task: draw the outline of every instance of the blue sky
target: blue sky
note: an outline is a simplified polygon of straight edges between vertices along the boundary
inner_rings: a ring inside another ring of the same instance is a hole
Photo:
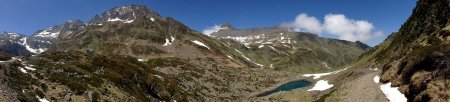
[[[343,14],[347,19],[358,20],[364,20],[370,23],[374,26],[373,31],[383,31],[384,35],[365,41],[372,46],[381,42],[392,32],[398,31],[399,28],[411,14],[412,10],[415,6],[416,0],[343,0],[339,1],[335,0],[2,0],[0,3],[0,31],[18,32],[26,35],[30,35],[39,29],[43,29],[56,24],[60,24],[70,19],[80,19],[84,21],[88,21],[94,16],[110,9],[115,6],[130,5],[134,4],[139,5],[145,5],[166,17],[172,17],[182,22],[192,28],[200,32],[207,28],[227,22],[231,23],[236,28],[264,27],[268,27],[280,24],[293,22],[299,14],[304,13],[311,17],[317,18],[320,22],[324,22],[324,16],[331,14]],[[323,32],[320,36],[339,39],[338,35],[329,34],[329,32]]]

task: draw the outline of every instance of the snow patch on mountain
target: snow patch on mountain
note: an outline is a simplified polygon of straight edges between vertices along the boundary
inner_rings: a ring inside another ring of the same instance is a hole
[[[166,38],[165,40],[165,44],[163,44],[163,46],[167,46],[173,44],[169,41],[170,40]]]
[[[138,61],[143,62],[149,61],[146,59],[138,59]]]
[[[164,78],[158,75],[152,75],[162,80],[164,80]]]
[[[172,44],[174,41],[175,39],[172,35],[170,40],[166,38],[165,41],[166,41],[164,45],[163,43],[163,46],[168,46]]]
[[[16,39],[20,37],[21,37],[21,35],[17,33],[11,32],[5,33],[10,36],[8,37],[11,39]]]
[[[114,22],[118,21],[126,23],[131,23],[135,20],[134,19],[128,20],[123,20],[119,18],[114,18],[112,19],[110,18],[106,21]]]
[[[322,63],[326,68],[331,69],[325,61],[322,62]]]
[[[258,48],[263,48],[264,46],[265,45],[262,45],[258,46]]]
[[[23,73],[28,73],[24,68],[20,67],[19,66],[19,70]]]
[[[254,62],[249,58],[245,56],[242,52],[236,49],[234,50],[239,53],[240,53],[242,57],[243,57],[247,60],[257,65],[263,67],[261,66],[265,66],[264,65]]]
[[[380,85],[380,87],[381,91],[384,93],[390,102],[407,102],[407,99],[404,94],[401,93],[398,89],[398,87],[391,87],[391,83],[390,82],[382,85]]]
[[[50,38],[54,38],[59,37],[57,36],[61,33],[59,32],[52,32],[48,30],[54,29],[52,27],[39,33],[33,36],[37,37]]]
[[[196,40],[191,41],[195,44],[196,44],[200,46],[206,47],[207,49],[211,50],[207,45],[197,40]]]
[[[44,98],[41,98],[38,96],[35,97],[40,101],[38,102],[51,102],[49,101],[48,100]]]
[[[379,75],[376,75],[373,79],[373,80],[375,83],[379,83],[380,78]]]
[[[31,47],[27,44],[27,37],[23,37],[22,39],[21,37],[19,44],[21,44],[23,46],[29,51],[33,53],[38,54],[43,52],[47,50],[47,48],[41,48],[35,49]]]
[[[233,59],[234,59],[232,56],[228,55],[227,56],[228,58]]]
[[[323,91],[333,87],[335,85],[331,84],[328,84],[328,81],[326,80],[321,80],[317,81],[313,88],[312,88],[307,91]]]

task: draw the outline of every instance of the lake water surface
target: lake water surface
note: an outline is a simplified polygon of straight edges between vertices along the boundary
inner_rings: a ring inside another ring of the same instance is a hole
[[[264,92],[264,93],[257,95],[257,97],[261,97],[269,95],[277,92],[284,91],[290,91],[294,89],[301,88],[308,86],[311,86],[311,82],[310,82],[303,80],[296,80],[298,81],[294,81],[283,84],[280,86],[272,90]]]

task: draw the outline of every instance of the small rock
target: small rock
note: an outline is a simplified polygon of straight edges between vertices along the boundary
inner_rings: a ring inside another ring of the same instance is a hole
[[[71,101],[71,93],[69,93],[65,95],[64,99],[66,102]]]

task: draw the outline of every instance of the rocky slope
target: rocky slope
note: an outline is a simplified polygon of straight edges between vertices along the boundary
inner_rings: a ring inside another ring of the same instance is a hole
[[[69,21],[63,25],[53,26],[45,30],[40,31],[30,37],[20,37],[26,39],[27,45],[30,39],[44,37],[46,41],[50,41],[49,46],[45,46],[38,43],[36,48],[49,49],[30,57],[14,57],[0,63],[0,73],[2,80],[7,84],[1,84],[9,89],[10,93],[15,93],[15,95],[10,95],[6,98],[24,101],[53,100],[58,101],[211,101],[218,100],[231,101],[242,100],[249,94],[265,88],[284,80],[288,73],[281,73],[268,70],[252,69],[250,67],[261,67],[247,60],[239,51],[235,50],[216,39],[211,38],[190,29],[174,19],[161,17],[155,12],[143,6],[124,6],[112,9],[94,18],[87,24],[76,21]]]
[[[24,45],[23,47],[23,41],[21,41],[22,38],[26,38],[25,37],[24,35],[12,32],[2,32],[4,33],[0,34],[0,51],[5,52],[12,55],[21,55],[28,56],[32,54]]]
[[[244,53],[252,61],[268,68],[273,68],[277,70],[293,71],[298,72],[311,72],[335,70],[350,64],[357,59],[358,56],[369,49],[370,47],[360,42],[352,42],[340,40],[324,38],[315,34],[300,32],[296,32],[290,31],[288,27],[278,26],[267,28],[252,28],[240,30],[233,27],[227,23],[222,25],[218,31],[211,34],[210,36],[220,39],[232,47]]]
[[[95,50],[95,53],[128,55],[144,60],[152,58],[165,57],[196,58],[194,57],[209,57],[221,62],[225,62],[237,66],[243,65],[247,67],[258,67],[255,64],[245,60],[238,52],[231,49],[219,41],[208,37],[189,28],[183,24],[169,17],[162,17],[157,13],[143,6],[126,6],[114,8],[93,19],[86,28],[74,31],[73,34],[60,38],[58,42],[54,44],[53,50],[63,51],[66,50],[77,50],[84,51],[87,49]]]
[[[230,25],[224,25],[222,30],[218,31],[214,38],[202,34],[169,17],[162,17],[156,12],[144,6],[137,6],[133,5],[113,8],[95,17],[87,23],[76,20],[71,20],[63,24],[53,26],[37,32],[30,37],[26,37],[19,34],[5,33],[5,41],[10,41],[16,43],[18,47],[13,51],[5,50],[11,52],[17,52],[19,47],[30,54],[28,55],[18,54],[14,57],[0,53],[3,59],[0,63],[0,88],[6,87],[7,91],[0,91],[0,93],[11,93],[0,98],[24,101],[52,100],[57,101],[149,101],[246,101],[251,95],[283,82],[297,80],[304,77],[294,72],[307,72],[331,70],[345,66],[355,60],[358,55],[370,47],[359,42],[352,42],[322,38],[314,34],[296,32],[292,32],[281,27],[239,30],[234,28]]]

